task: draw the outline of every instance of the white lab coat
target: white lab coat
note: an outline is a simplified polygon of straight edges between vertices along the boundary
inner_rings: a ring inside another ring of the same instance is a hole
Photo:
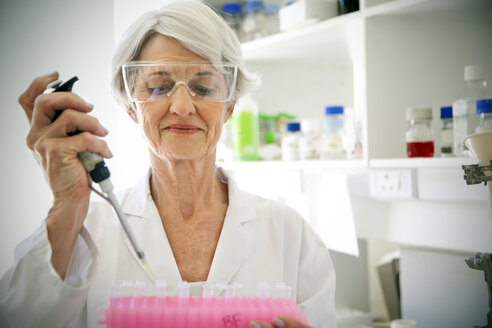
[[[93,201],[73,253],[65,281],[61,280],[50,264],[51,250],[47,237],[45,222],[32,236],[25,240],[16,248],[14,265],[5,274],[0,281],[0,327],[97,327],[98,310],[107,304],[110,294],[110,287],[125,280],[151,282],[126,237],[112,208],[102,198]],[[266,282],[273,286],[278,282],[284,282],[292,287],[292,295],[313,327],[336,327],[334,298],[335,290],[335,273],[328,250],[306,222],[292,209],[276,201],[268,200],[241,191],[219,166],[216,172],[222,181],[228,184],[229,204],[221,233],[207,280],[211,284],[218,282],[228,283],[241,282],[245,286],[238,295],[255,295],[258,282]],[[149,173],[136,186],[120,194],[119,198],[128,221],[157,279],[165,279],[168,284],[168,294],[177,295],[176,285],[181,279],[179,272],[149,188]]]

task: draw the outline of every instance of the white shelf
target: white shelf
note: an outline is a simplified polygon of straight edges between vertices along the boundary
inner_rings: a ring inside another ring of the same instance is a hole
[[[477,162],[474,158],[464,157],[458,158],[405,158],[383,159],[373,159],[369,161],[369,167],[372,168],[455,168],[461,168],[462,165],[466,165],[477,164]]]
[[[307,170],[322,170],[345,169],[362,169],[367,167],[366,163],[362,160],[333,160],[329,161],[317,160],[311,161],[260,161],[238,162],[217,162],[218,165],[228,170],[260,169],[270,169]]]
[[[247,61],[274,61],[298,58],[304,58],[308,59],[319,58],[326,58],[327,54],[319,49],[330,49],[329,58],[334,61],[350,61],[347,40],[347,33],[350,33],[354,22],[361,19],[360,12],[355,12],[344,15],[338,16],[316,23],[311,24],[297,29],[289,30],[251,41],[242,44],[243,55]]]

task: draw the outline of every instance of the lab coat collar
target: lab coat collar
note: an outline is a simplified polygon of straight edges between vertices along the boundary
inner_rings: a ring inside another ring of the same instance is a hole
[[[236,274],[251,252],[253,243],[253,236],[248,229],[244,229],[244,224],[256,217],[253,200],[251,195],[239,189],[236,184],[223,168],[216,166],[216,174],[222,182],[228,185],[229,204],[224,222],[208,277],[207,283],[214,284],[219,282],[229,284]],[[180,281],[181,277],[176,263],[160,220],[146,220],[158,216],[157,209],[150,194],[150,168],[146,175],[129,192],[122,205],[125,214],[130,215],[128,221],[138,241],[141,241],[149,262],[158,279],[165,276],[172,281]],[[127,245],[134,255],[135,259],[139,261],[136,255],[132,250],[130,243],[126,240]],[[149,234],[154,235],[151,239]]]
[[[255,218],[255,213],[250,203],[250,195],[239,189],[236,183],[222,167],[216,165],[216,174],[222,182],[228,185],[229,207],[228,211],[233,210],[233,217],[239,219],[240,222],[248,221]],[[150,183],[151,169],[149,168],[145,175],[141,178],[135,186],[128,191],[128,195],[123,201],[122,207],[125,214],[138,217],[143,218],[147,205],[148,197],[151,197],[150,188]]]

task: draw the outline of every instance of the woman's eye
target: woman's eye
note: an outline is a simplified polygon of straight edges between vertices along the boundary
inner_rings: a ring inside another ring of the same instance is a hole
[[[201,96],[205,96],[211,94],[213,90],[205,87],[199,86],[195,86],[193,89],[195,93]]]
[[[172,88],[169,84],[165,84],[157,87],[149,87],[148,90],[152,95],[156,96],[160,96],[167,93],[172,90]]]

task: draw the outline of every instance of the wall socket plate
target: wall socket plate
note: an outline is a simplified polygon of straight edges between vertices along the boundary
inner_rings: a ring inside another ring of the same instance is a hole
[[[370,173],[369,189],[371,197],[385,199],[416,199],[416,180],[415,171],[411,169],[393,169],[391,170],[371,170]]]

